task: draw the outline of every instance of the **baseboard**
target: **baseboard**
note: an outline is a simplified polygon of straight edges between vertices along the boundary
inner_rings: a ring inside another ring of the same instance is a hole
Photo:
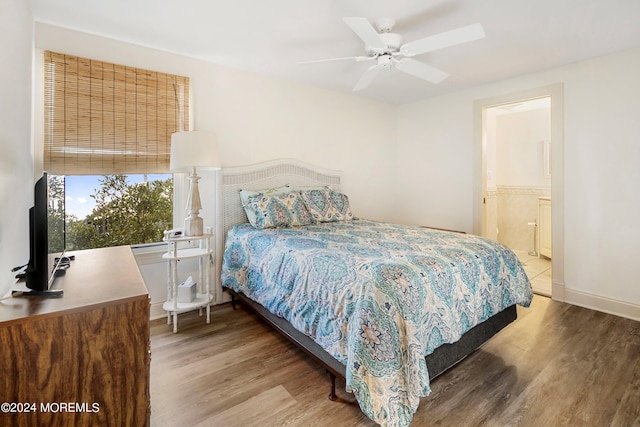
[[[613,299],[580,291],[565,288],[562,285],[562,289],[564,296],[563,301],[570,304],[599,311],[634,320],[640,321],[640,305]],[[554,299],[558,299],[555,294],[556,289],[554,286]]]
[[[150,309],[150,320],[155,320],[161,318],[166,318],[167,314],[165,310],[163,308],[164,300],[163,302],[151,304]]]
[[[565,302],[566,295],[564,283],[554,282],[552,282],[552,299],[561,302]]]

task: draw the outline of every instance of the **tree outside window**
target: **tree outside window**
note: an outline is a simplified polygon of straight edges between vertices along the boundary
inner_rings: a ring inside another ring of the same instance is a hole
[[[143,180],[139,182],[131,182],[126,175],[105,175],[99,179],[100,185],[92,194],[87,194],[95,201],[95,208],[84,218],[79,218],[73,214],[66,214],[64,199],[64,176],[49,175],[49,252],[59,252],[63,249],[74,250],[161,242],[164,231],[172,228],[173,203],[173,181],[170,174],[166,179]]]

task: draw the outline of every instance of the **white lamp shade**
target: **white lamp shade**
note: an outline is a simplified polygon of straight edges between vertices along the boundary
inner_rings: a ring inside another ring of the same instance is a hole
[[[195,167],[202,169],[220,169],[220,165],[215,134],[203,131],[184,131],[173,133],[171,137],[170,166],[171,172],[185,172],[189,171]]]

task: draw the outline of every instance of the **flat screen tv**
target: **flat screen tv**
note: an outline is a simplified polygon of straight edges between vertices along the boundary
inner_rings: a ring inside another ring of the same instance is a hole
[[[49,215],[48,211],[49,203],[49,197],[48,178],[45,172],[42,177],[35,182],[34,191],[34,205],[29,211],[29,222],[30,256],[25,275],[26,287],[32,290],[23,294],[29,295],[58,296],[62,294],[62,290],[50,290],[60,265],[63,260],[62,253],[57,257],[50,260],[49,253]]]

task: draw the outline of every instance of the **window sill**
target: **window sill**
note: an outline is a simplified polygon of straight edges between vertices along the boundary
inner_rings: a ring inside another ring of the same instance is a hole
[[[138,265],[145,265],[162,263],[166,261],[162,257],[167,251],[167,244],[163,242],[158,242],[156,243],[142,244],[130,246]],[[190,241],[185,243],[184,247],[197,247],[196,243]]]
[[[142,245],[132,245],[131,248],[136,260],[138,265],[143,265],[156,264],[164,262],[162,256],[166,251],[166,244],[162,242],[157,242],[159,243],[154,243]]]

